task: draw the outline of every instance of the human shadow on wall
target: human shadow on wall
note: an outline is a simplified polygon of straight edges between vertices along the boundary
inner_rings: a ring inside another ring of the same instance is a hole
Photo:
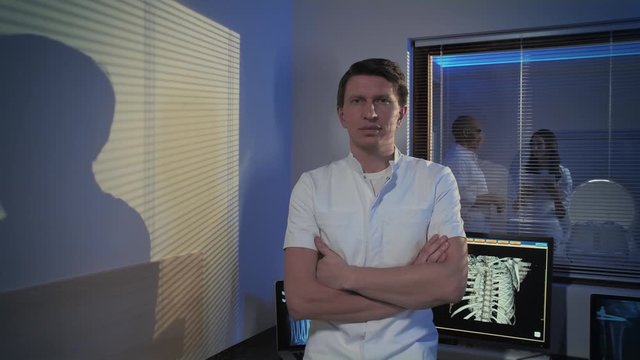
[[[150,261],[150,237],[141,216],[125,202],[102,191],[93,175],[92,164],[108,140],[114,112],[115,94],[108,77],[93,59],[69,46],[42,36],[28,35],[0,36],[0,187],[0,200],[6,216],[0,222],[0,292]]]
[[[141,216],[123,201],[103,192],[95,180],[91,165],[107,141],[114,113],[115,94],[107,75],[90,57],[60,42],[36,35],[0,36],[0,181],[0,200],[3,210],[0,227],[0,357],[20,359],[176,359],[184,352],[185,320],[176,317],[159,329],[155,317],[158,298],[161,263],[150,263],[150,237]],[[165,297],[178,291],[164,285]]]

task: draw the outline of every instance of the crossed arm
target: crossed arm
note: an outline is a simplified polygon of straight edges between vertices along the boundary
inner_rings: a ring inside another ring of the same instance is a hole
[[[407,309],[425,308],[458,301],[465,291],[467,274],[467,256],[465,239],[460,237],[450,238],[434,235],[424,246],[411,264],[404,266],[388,268],[371,268],[350,266],[319,238],[314,239],[318,252],[309,249],[292,247],[285,250],[285,288],[289,310],[294,318],[317,319],[347,322],[358,322],[385,318]]]

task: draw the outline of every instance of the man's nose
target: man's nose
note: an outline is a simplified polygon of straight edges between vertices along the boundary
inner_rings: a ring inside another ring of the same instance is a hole
[[[377,119],[377,114],[374,103],[372,102],[368,102],[364,104],[363,115],[365,119],[372,120]]]

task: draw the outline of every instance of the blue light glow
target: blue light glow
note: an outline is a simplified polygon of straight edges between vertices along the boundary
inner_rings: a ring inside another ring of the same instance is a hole
[[[538,247],[547,248],[548,246],[548,244],[543,242],[531,241],[521,241],[521,245],[526,246]]]
[[[516,50],[500,52],[491,52],[470,54],[452,55],[433,56],[433,60],[436,65],[444,68],[457,67],[490,65],[529,62],[557,61],[583,59],[615,57],[619,56],[640,55],[640,42],[623,43],[579,46],[556,48],[522,50]]]

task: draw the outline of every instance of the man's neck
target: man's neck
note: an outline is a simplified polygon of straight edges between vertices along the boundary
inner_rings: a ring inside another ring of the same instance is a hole
[[[390,144],[392,145],[379,148],[371,149],[371,150],[359,148],[355,146],[351,146],[351,151],[353,155],[360,164],[364,173],[375,173],[383,170],[389,166],[389,161],[394,160],[395,150],[395,144]]]
[[[461,143],[455,143],[457,144],[465,149],[474,153],[476,153],[476,149],[474,149],[467,144]]]

